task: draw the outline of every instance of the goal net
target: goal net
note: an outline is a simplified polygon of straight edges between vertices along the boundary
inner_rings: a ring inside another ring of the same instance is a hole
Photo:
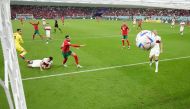
[[[22,18],[26,20],[29,19],[33,19],[34,18],[33,14],[16,14],[16,19],[21,19]]]
[[[9,102],[10,109],[27,109],[26,105],[25,96],[24,92],[23,87],[18,61],[15,45],[13,37],[13,33],[11,21],[10,4],[10,0],[0,0],[0,39],[2,46],[3,54],[4,58],[4,76],[5,76],[3,82],[1,82],[0,87],[3,86],[4,89],[7,94],[9,94],[7,97],[9,101],[10,99],[10,93],[13,95],[11,95],[13,98],[13,103]],[[3,78],[0,77],[0,80],[2,80]],[[11,107],[11,104],[14,104],[14,106],[12,105]],[[10,85],[10,90],[9,88]]]

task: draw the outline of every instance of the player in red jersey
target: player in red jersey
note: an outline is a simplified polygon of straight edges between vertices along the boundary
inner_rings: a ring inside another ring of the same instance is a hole
[[[66,34],[65,39],[62,45],[61,44],[62,54],[64,58],[63,63],[64,67],[67,67],[66,63],[68,59],[68,58],[70,55],[74,57],[76,64],[78,68],[79,68],[83,67],[79,65],[79,62],[77,54],[71,51],[70,48],[71,47],[76,47],[76,48],[84,46],[84,45],[71,44],[70,41],[71,39],[69,35],[67,35]]]
[[[29,22],[29,23],[33,25],[35,32],[34,30],[33,39],[34,40],[36,34],[38,34],[41,38],[42,39],[43,39],[42,35],[40,35],[38,26],[39,24],[39,20],[37,23]]]
[[[63,26],[64,24],[64,16],[62,16],[61,19]]]
[[[130,43],[128,39],[129,26],[128,28],[127,24],[123,23],[123,25],[121,27],[122,37],[123,35],[122,40],[122,44],[124,48],[125,46],[125,40],[126,40],[128,47],[129,50],[130,48]]]
[[[20,17],[19,19],[22,26],[23,26],[24,21],[24,17]]]
[[[141,18],[138,22],[138,25],[137,30],[140,28],[142,31],[142,20]]]

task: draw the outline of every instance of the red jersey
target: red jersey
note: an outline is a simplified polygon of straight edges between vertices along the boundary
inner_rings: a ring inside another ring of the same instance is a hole
[[[128,35],[128,33],[129,29],[127,25],[122,25],[121,27],[122,35]]]
[[[70,46],[75,47],[81,47],[79,45],[75,44],[71,44],[70,41],[66,40],[65,39],[61,47],[63,53],[64,52],[65,53],[70,51]]]
[[[64,16],[63,15],[61,19],[63,23],[64,20]]]
[[[38,30],[38,26],[39,22],[38,24],[32,24],[35,30]]]
[[[32,24],[35,30],[40,30],[38,28],[39,22],[37,23],[29,23]]]

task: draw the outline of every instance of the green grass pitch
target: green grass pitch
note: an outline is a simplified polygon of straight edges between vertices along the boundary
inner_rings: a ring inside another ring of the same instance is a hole
[[[23,36],[24,42],[23,46],[28,52],[25,58],[32,59],[41,59],[45,57],[52,56],[54,57],[53,65],[51,69],[43,71],[42,72],[37,68],[32,69],[27,67],[25,63],[19,57],[19,62],[23,80],[23,82],[28,109],[190,109],[190,58],[184,58],[172,60],[174,58],[190,56],[190,27],[186,26],[183,37],[179,35],[179,25],[176,25],[174,29],[170,29],[170,24],[144,23],[143,25],[143,29],[151,30],[156,29],[161,37],[164,45],[163,52],[160,56],[160,60],[164,60],[166,61],[160,61],[158,74],[155,74],[155,64],[151,68],[148,63],[114,68],[110,67],[134,64],[140,63],[148,61],[149,52],[141,50],[135,46],[135,37],[138,32],[135,27],[132,26],[132,22],[127,22],[130,28],[129,39],[131,43],[131,49],[122,49],[121,44],[121,38],[120,27],[123,21],[107,21],[103,20],[99,22],[92,20],[70,20],[66,19],[64,27],[59,20],[59,26],[63,29],[63,33],[57,32],[56,34],[52,32],[53,39],[47,44],[37,36],[35,40],[32,40],[33,28],[26,20],[24,23],[24,27],[21,26],[19,21],[12,21],[14,31],[18,28],[23,28]],[[60,48],[66,34],[71,36],[73,44],[85,44],[86,46],[79,49],[72,48],[71,50],[75,52],[79,57],[79,62],[84,67],[80,69],[76,68],[73,57],[70,57],[67,63],[68,67],[64,68],[61,63],[63,59]],[[2,88],[0,86],[0,109],[8,109],[8,105]],[[0,76],[3,80],[4,76],[3,71],[4,67],[3,62],[2,48],[0,48]],[[27,80],[26,79],[30,78],[61,74],[67,74],[70,73],[70,75],[62,75],[50,77]],[[44,34],[44,30],[42,29],[42,25],[40,25],[40,30],[41,34]],[[48,20],[52,27],[53,27],[54,20]],[[99,70],[102,68],[107,68],[105,69]],[[89,70],[95,70],[93,71],[87,71]],[[165,60],[166,59],[172,59],[170,60]],[[96,71],[95,69],[100,69]]]

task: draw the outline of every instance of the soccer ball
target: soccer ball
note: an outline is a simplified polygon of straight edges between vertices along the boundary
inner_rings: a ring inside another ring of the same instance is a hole
[[[140,48],[145,50],[149,50],[154,46],[156,41],[155,39],[155,35],[152,31],[146,30],[142,30],[144,31],[139,32],[136,37],[136,46]]]

